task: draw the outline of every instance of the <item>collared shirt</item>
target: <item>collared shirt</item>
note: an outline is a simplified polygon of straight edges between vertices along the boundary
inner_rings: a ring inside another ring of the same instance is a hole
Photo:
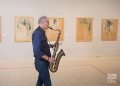
[[[32,39],[33,51],[35,59],[42,60],[44,59],[40,58],[44,55],[48,55],[46,56],[51,57],[50,49],[48,44],[46,34],[45,36],[45,32],[41,27],[37,27],[39,28],[36,28],[32,35]]]

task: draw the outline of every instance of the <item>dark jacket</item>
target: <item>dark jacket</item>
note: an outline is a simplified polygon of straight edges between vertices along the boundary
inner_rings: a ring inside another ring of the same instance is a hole
[[[45,36],[45,32],[41,27],[37,27],[39,28],[36,28],[32,35],[32,39],[33,51],[35,59],[41,60],[45,60],[41,58],[43,55],[48,55],[46,56],[51,57],[50,49],[48,44],[46,34]]]

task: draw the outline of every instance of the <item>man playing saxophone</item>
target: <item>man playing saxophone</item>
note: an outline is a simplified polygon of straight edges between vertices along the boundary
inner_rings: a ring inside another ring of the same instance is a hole
[[[53,63],[55,62],[55,58],[51,57],[51,55],[49,47],[47,40],[47,38],[45,34],[45,30],[47,30],[49,25],[49,21],[47,17],[45,16],[41,16],[43,17],[40,17],[38,21],[38,26],[39,24],[38,28],[36,28],[32,35],[32,39],[33,51],[35,59],[35,67],[38,72],[39,73],[38,78],[36,85],[37,86],[44,86],[42,85],[47,86],[51,86],[51,81],[49,71],[49,63]]]

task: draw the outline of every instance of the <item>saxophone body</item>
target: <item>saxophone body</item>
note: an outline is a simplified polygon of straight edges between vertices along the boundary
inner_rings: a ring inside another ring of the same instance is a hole
[[[55,45],[53,49],[53,52],[52,57],[55,58],[55,62],[54,63],[50,63],[49,66],[49,70],[53,73],[57,71],[58,69],[59,63],[63,55],[64,57],[65,55],[65,54],[63,50],[62,49],[57,53],[59,46],[59,41],[61,33],[62,32],[58,29],[55,30],[50,27],[49,28],[51,29],[58,32],[57,41],[56,39]],[[57,55],[56,56],[56,54],[57,54]]]

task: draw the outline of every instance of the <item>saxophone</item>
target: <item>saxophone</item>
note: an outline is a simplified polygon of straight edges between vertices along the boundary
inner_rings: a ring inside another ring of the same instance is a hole
[[[51,29],[58,32],[57,41],[56,39],[55,46],[53,48],[53,52],[52,57],[55,58],[55,62],[54,63],[50,63],[49,66],[49,70],[53,73],[55,73],[58,69],[59,63],[61,59],[62,56],[65,56],[65,54],[63,50],[61,49],[58,54],[57,53],[59,47],[59,41],[61,33],[61,30],[57,29],[52,29],[54,28],[48,27]],[[57,57],[56,55],[57,54]]]

